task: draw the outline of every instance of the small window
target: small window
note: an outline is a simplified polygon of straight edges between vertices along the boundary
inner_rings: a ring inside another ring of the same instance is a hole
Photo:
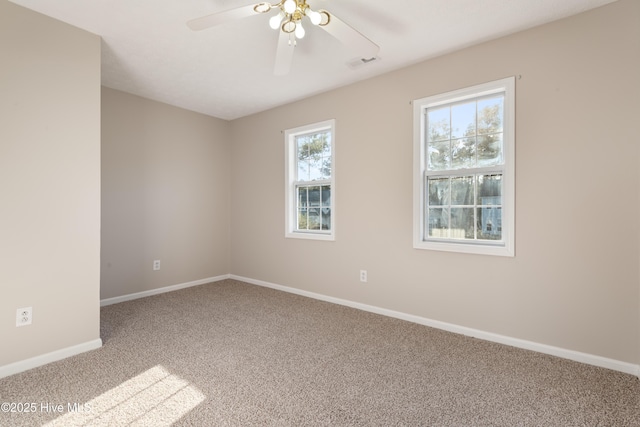
[[[335,240],[335,211],[334,207],[335,193],[335,164],[334,160],[335,132],[335,120],[322,122],[285,131],[286,173],[286,226],[285,237],[292,238],[301,238],[321,240]]]
[[[414,101],[414,248],[507,256],[514,256],[514,199],[515,195],[514,154],[514,78],[501,80]]]

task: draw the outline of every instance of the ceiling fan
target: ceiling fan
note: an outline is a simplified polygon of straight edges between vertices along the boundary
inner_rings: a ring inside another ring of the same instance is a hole
[[[194,19],[187,22],[187,26],[194,31],[203,30],[226,22],[259,14],[265,14],[273,10],[278,11],[269,20],[270,27],[279,31],[279,38],[274,70],[275,75],[284,75],[289,72],[297,40],[301,39],[306,35],[302,24],[303,18],[307,17],[311,24],[321,28],[344,44],[364,63],[369,62],[376,58],[379,48],[376,44],[334,15],[325,10],[312,10],[306,0],[281,0],[277,3],[273,4],[266,2],[239,7]]]

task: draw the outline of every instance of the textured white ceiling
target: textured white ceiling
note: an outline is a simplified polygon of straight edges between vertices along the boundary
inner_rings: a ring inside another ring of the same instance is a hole
[[[105,86],[227,120],[248,115],[393,70],[448,52],[598,7],[616,0],[307,0],[312,8],[328,10],[380,45],[379,60],[355,69],[346,65],[352,58],[341,43],[321,29],[306,24],[307,36],[297,44],[290,74],[274,77],[273,70],[278,34],[268,26],[268,16],[258,15],[198,32],[190,31],[185,22],[198,17],[260,1],[227,0],[11,0],[15,3],[102,36],[102,82]]]

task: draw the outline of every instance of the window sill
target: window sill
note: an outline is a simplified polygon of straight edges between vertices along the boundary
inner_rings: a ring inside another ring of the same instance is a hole
[[[285,238],[299,239],[314,240],[335,241],[335,237],[334,234],[317,233],[307,232],[288,232],[285,234]]]
[[[492,245],[488,244],[473,244],[460,242],[436,241],[419,241],[414,243],[414,249],[431,250],[462,253],[496,256],[515,257],[515,254],[512,246],[501,244]]]

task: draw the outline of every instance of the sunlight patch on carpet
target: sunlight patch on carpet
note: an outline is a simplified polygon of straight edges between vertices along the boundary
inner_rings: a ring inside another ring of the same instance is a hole
[[[64,415],[48,423],[43,427],[64,426],[112,426],[117,425],[156,426],[169,426],[186,414],[205,400],[206,396],[187,381],[167,371],[164,367],[158,365],[91,400],[82,405],[72,408]]]

